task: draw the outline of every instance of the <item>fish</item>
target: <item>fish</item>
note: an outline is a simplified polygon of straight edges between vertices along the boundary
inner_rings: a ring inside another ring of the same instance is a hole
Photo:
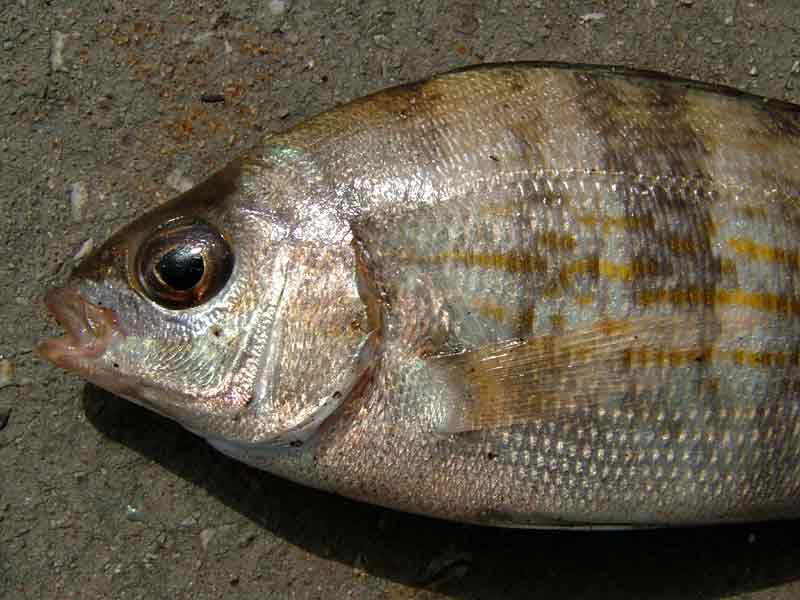
[[[39,343],[40,356],[94,384],[181,424],[229,457],[305,485],[385,507],[460,522],[515,528],[644,528],[784,519],[800,516],[800,107],[720,86],[618,67],[518,62],[465,68],[356,99],[264,139],[201,183],[125,226],[77,266],[64,286],[47,291],[44,303],[66,333]]]

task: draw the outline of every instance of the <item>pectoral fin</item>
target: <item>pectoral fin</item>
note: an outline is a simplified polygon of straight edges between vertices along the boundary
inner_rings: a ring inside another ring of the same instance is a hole
[[[563,333],[486,345],[467,352],[437,356],[434,360],[445,366],[453,389],[458,390],[443,430],[450,433],[500,427],[540,420],[556,419],[580,409],[598,405],[627,393],[635,400],[637,391],[654,388],[662,382],[670,368],[693,361],[702,361],[715,327],[711,319],[701,314],[662,317],[644,317],[621,321],[604,321]]]

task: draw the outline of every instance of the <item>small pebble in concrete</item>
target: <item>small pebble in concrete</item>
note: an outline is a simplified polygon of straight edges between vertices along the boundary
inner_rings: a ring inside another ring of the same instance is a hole
[[[213,529],[209,528],[201,531],[200,536],[201,545],[203,550],[207,550],[211,541],[217,532]]]
[[[88,191],[86,183],[82,181],[77,181],[72,184],[69,189],[69,198],[72,217],[74,221],[79,221],[83,218],[85,209],[88,199]]]
[[[201,102],[206,103],[221,103],[225,101],[225,98],[223,94],[213,93],[203,93],[200,97]]]
[[[606,13],[600,12],[591,12],[593,13],[588,13],[581,16],[579,18],[580,23],[584,24],[588,23],[595,22],[602,20],[606,18]]]
[[[272,0],[269,4],[269,8],[270,12],[274,15],[280,15],[286,12],[287,7],[287,3],[283,0]]]
[[[73,260],[77,262],[81,260],[92,252],[93,248],[93,239],[89,238],[82,243],[78,250],[73,257]]]
[[[182,170],[178,168],[176,168],[167,176],[166,183],[173,189],[180,193],[186,192],[187,191],[194,187],[194,182],[184,174]]]
[[[67,70],[64,64],[63,51],[67,35],[55,30],[52,33],[52,44],[50,54],[50,65],[53,72]]]
[[[12,385],[14,376],[14,366],[12,362],[8,359],[0,359],[0,389]]]
[[[144,513],[139,509],[129,504],[125,509],[125,516],[127,520],[134,522],[141,522],[145,520]]]

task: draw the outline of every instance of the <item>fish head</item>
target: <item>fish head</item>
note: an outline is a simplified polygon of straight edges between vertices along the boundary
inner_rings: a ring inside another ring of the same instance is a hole
[[[271,167],[243,158],[228,165],[198,186],[136,220],[112,236],[76,268],[66,285],[47,292],[44,303],[65,330],[65,335],[40,342],[38,350],[43,357],[101,387],[177,421],[196,433],[236,439],[255,439],[263,425],[257,418],[242,418],[256,391],[258,370],[263,369],[272,326],[290,268],[292,214],[280,208],[293,193],[277,171],[269,178]],[[284,200],[271,202],[272,195]]]

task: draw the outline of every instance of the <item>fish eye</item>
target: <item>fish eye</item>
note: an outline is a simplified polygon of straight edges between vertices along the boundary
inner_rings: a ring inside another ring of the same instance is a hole
[[[201,281],[205,269],[203,257],[198,247],[182,246],[166,252],[156,264],[156,273],[165,284],[180,292],[191,289]]]
[[[182,219],[167,223],[146,237],[136,254],[134,280],[139,291],[148,298],[162,306],[172,309],[184,309],[200,305],[215,296],[224,286],[230,277],[233,267],[233,255],[230,245],[219,231],[208,223],[197,219],[187,220]]]

